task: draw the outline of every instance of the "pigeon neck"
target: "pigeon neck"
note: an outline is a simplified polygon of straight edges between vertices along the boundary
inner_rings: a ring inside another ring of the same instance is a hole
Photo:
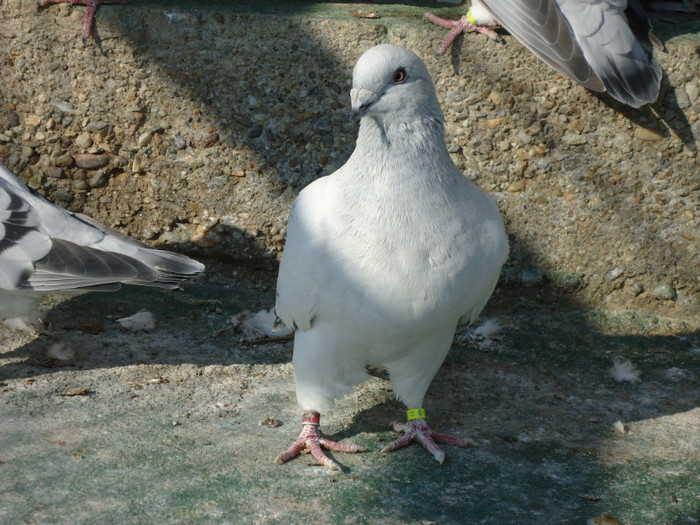
[[[356,149],[366,155],[370,155],[378,153],[382,155],[400,155],[406,157],[429,155],[435,155],[435,148],[447,150],[444,145],[444,127],[441,119],[426,115],[419,115],[413,114],[405,117],[379,119],[375,117],[366,117],[361,120]]]

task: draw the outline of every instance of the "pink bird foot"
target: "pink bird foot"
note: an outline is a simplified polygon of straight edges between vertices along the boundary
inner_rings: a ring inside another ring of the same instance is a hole
[[[470,20],[470,14],[468,11],[467,15],[463,16],[458,21],[443,19],[431,13],[425,13],[423,18],[433,23],[450,30],[445,39],[439,47],[436,54],[443,55],[452,44],[460,33],[477,32],[486,36],[490,39],[497,42],[502,39],[494,30],[484,26],[477,25]]]
[[[404,436],[392,442],[382,449],[382,452],[387,452],[394,451],[407,446],[414,441],[418,442],[431,453],[440,464],[444,463],[445,454],[436,443],[439,443],[464,447],[471,446],[477,447],[478,443],[468,438],[458,438],[431,430],[424,419],[413,419],[405,423],[400,423],[396,422],[393,424],[395,432],[405,432]]]
[[[329,469],[334,470],[341,470],[341,467],[334,461],[325,455],[321,448],[322,446],[331,451],[348,452],[354,453],[367,451],[367,448],[353,444],[335,442],[324,437],[319,430],[320,418],[320,412],[312,411],[304,414],[302,418],[303,428],[299,438],[284,452],[278,456],[277,463],[284,463],[305,451],[310,451],[313,456],[320,464]]]
[[[98,6],[106,0],[38,0],[39,7],[43,7],[47,5],[67,3],[77,5],[86,5],[86,10],[82,34],[82,40],[85,45],[86,41],[91,36],[95,13]],[[123,4],[127,4],[130,0],[109,0],[109,3]]]

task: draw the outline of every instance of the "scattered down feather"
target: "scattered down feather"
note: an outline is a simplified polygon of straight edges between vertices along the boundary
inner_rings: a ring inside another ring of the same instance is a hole
[[[634,366],[629,360],[618,357],[616,357],[613,362],[613,366],[611,370],[611,374],[614,379],[619,382],[623,382],[636,383],[640,381],[641,371]]]

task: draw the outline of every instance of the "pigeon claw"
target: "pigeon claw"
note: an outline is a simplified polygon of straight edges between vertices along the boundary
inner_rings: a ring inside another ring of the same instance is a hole
[[[82,5],[86,6],[86,10],[84,19],[84,23],[81,37],[83,44],[86,44],[92,33],[94,21],[95,13],[99,5],[105,2],[105,0],[38,0],[37,5],[42,7],[53,4],[60,4],[65,3],[77,5]],[[130,0],[112,0],[108,3],[127,4]]]
[[[319,429],[319,414],[315,412],[304,414],[303,423],[303,428],[299,437],[288,449],[277,457],[277,463],[284,463],[297,456],[302,453],[306,453],[310,452],[315,459],[323,466],[331,470],[341,470],[340,465],[331,459],[323,452],[322,447],[331,451],[355,453],[368,451],[366,448],[355,444],[343,443],[339,443],[326,438],[322,434]]]
[[[436,432],[429,428],[424,419],[416,419],[403,423],[395,422],[393,425],[395,432],[405,432],[404,436],[390,443],[382,449],[382,453],[394,451],[407,446],[414,441],[418,442],[427,450],[432,454],[439,464],[443,464],[445,458],[445,454],[437,443],[466,447],[469,446],[479,446],[476,442],[468,438],[457,438],[449,435]]]
[[[476,32],[483,34],[493,41],[500,42],[501,38],[495,31],[485,26],[474,25],[467,16],[463,16],[458,20],[449,20],[438,17],[431,13],[424,13],[424,19],[449,30],[447,35],[435,54],[440,55],[444,55],[448,48],[453,44],[455,40],[461,33]]]

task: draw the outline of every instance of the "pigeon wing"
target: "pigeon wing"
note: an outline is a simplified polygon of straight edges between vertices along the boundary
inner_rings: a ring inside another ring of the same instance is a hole
[[[31,277],[34,271],[34,262],[46,256],[51,248],[51,239],[41,231],[37,215],[26,200],[14,190],[13,182],[14,177],[4,166],[0,165],[0,289],[7,290],[13,290],[18,288]]]
[[[628,0],[558,0],[561,11],[565,15],[588,62],[593,70],[603,83],[607,92],[615,99],[636,108],[655,101],[658,96],[662,71],[649,52],[639,42],[631,29],[625,13]]]
[[[554,0],[483,0],[484,4],[492,11],[500,23],[519,41],[543,61],[564,75],[594,91],[604,91],[604,85],[589,64],[583,51],[577,42],[575,34]]]
[[[0,164],[0,222],[3,226],[0,241],[0,287],[10,290],[22,288],[45,292],[82,289],[114,290],[120,288],[120,283],[171,288],[177,287],[181,281],[202,272],[203,265],[181,254],[154,249],[117,231],[102,225],[85,216],[73,214],[51,203],[25,185],[6,168]]]
[[[307,208],[302,201],[308,198],[309,194],[324,181],[319,178],[314,184],[309,186],[300,193],[291,210],[288,222],[285,247],[278,274],[275,313],[286,326],[294,330],[304,331],[310,329],[315,313],[320,279],[316,276],[320,267],[319,260],[321,256],[317,251],[319,247],[315,241],[319,236],[313,231],[314,225],[321,227],[322,225],[309,220],[303,211]]]

